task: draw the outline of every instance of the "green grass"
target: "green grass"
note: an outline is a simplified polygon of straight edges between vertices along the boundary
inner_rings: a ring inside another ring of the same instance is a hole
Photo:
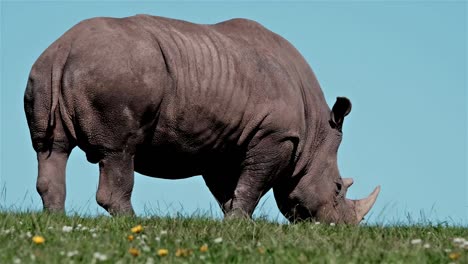
[[[468,263],[468,250],[461,247],[452,241],[455,237],[468,238],[468,227],[432,226],[397,226],[393,227],[371,226],[332,226],[323,224],[305,223],[292,225],[272,223],[264,220],[249,221],[243,220],[220,221],[209,218],[159,218],[99,217],[89,218],[41,213],[0,213],[0,263],[32,263],[138,263],[333,263]],[[134,235],[134,241],[128,241],[127,236],[131,234],[131,228],[139,224],[143,225],[143,232]],[[190,249],[194,251],[188,256],[176,256],[176,249]],[[30,237],[35,235],[41,235],[46,239],[44,244],[35,244]],[[157,249],[168,249],[170,254],[162,258],[157,255]],[[93,255],[97,252],[106,255],[108,260],[98,261]],[[140,256],[133,257],[128,250],[133,247],[140,251]],[[451,259],[448,250],[452,253],[460,253],[460,257],[456,260]],[[63,232],[63,226],[70,226],[74,228],[71,232]],[[411,245],[412,239],[421,239],[423,243]],[[203,253],[198,249],[206,243],[208,251]],[[79,253],[70,257],[66,255],[75,250]],[[216,243],[216,238],[222,238],[222,242]],[[427,243],[429,248],[423,246]]]

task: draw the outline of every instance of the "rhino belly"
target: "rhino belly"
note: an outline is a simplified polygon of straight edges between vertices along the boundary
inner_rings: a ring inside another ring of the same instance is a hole
[[[186,178],[203,174],[204,170],[203,169],[204,159],[199,155],[181,152],[182,151],[177,150],[175,146],[144,146],[138,148],[135,154],[134,163],[134,168],[136,172],[148,176],[169,179],[179,179]]]

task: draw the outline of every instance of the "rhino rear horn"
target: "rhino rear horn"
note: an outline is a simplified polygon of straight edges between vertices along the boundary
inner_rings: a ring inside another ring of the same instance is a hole
[[[343,178],[342,181],[343,179],[343,184],[346,189],[350,187],[354,182],[355,181],[351,178]]]
[[[381,187],[377,186],[371,194],[367,197],[363,199],[359,200],[354,200],[355,209],[357,220],[359,223],[370,210],[374,204],[379,194]]]

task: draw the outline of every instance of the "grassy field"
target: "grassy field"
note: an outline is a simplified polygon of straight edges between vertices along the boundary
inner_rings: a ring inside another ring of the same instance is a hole
[[[468,227],[428,226],[403,226],[397,227],[363,226],[356,227],[310,223],[304,223],[292,225],[273,223],[261,220],[252,221],[244,220],[219,221],[208,218],[154,218],[102,217],[88,218],[40,213],[0,213],[0,263],[186,263],[453,263],[468,263],[468,242],[463,241],[468,238]]]

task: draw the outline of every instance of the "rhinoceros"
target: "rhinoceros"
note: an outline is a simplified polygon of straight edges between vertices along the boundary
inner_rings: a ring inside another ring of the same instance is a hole
[[[346,199],[346,193],[354,180],[341,177],[337,165],[337,153],[342,137],[342,127],[345,117],[351,112],[351,101],[345,97],[338,97],[331,110],[312,70],[300,53],[286,40],[256,22],[245,19],[234,19],[210,25],[197,24],[179,20],[147,15],[138,15],[124,18],[99,17],[85,20],[72,27],[42,53],[31,69],[24,97],[24,105],[33,147],[37,153],[38,165],[37,189],[46,210],[63,212],[66,194],[65,177],[67,159],[75,145],[84,151],[89,162],[99,164],[99,181],[96,197],[97,203],[111,214],[134,214],[131,203],[135,171],[148,176],[169,179],[179,179],[200,175],[219,204],[225,217],[251,217],[261,197],[271,189],[281,213],[291,221],[310,220],[350,224],[358,224],[372,207],[380,190],[380,185],[365,199],[357,200]]]

